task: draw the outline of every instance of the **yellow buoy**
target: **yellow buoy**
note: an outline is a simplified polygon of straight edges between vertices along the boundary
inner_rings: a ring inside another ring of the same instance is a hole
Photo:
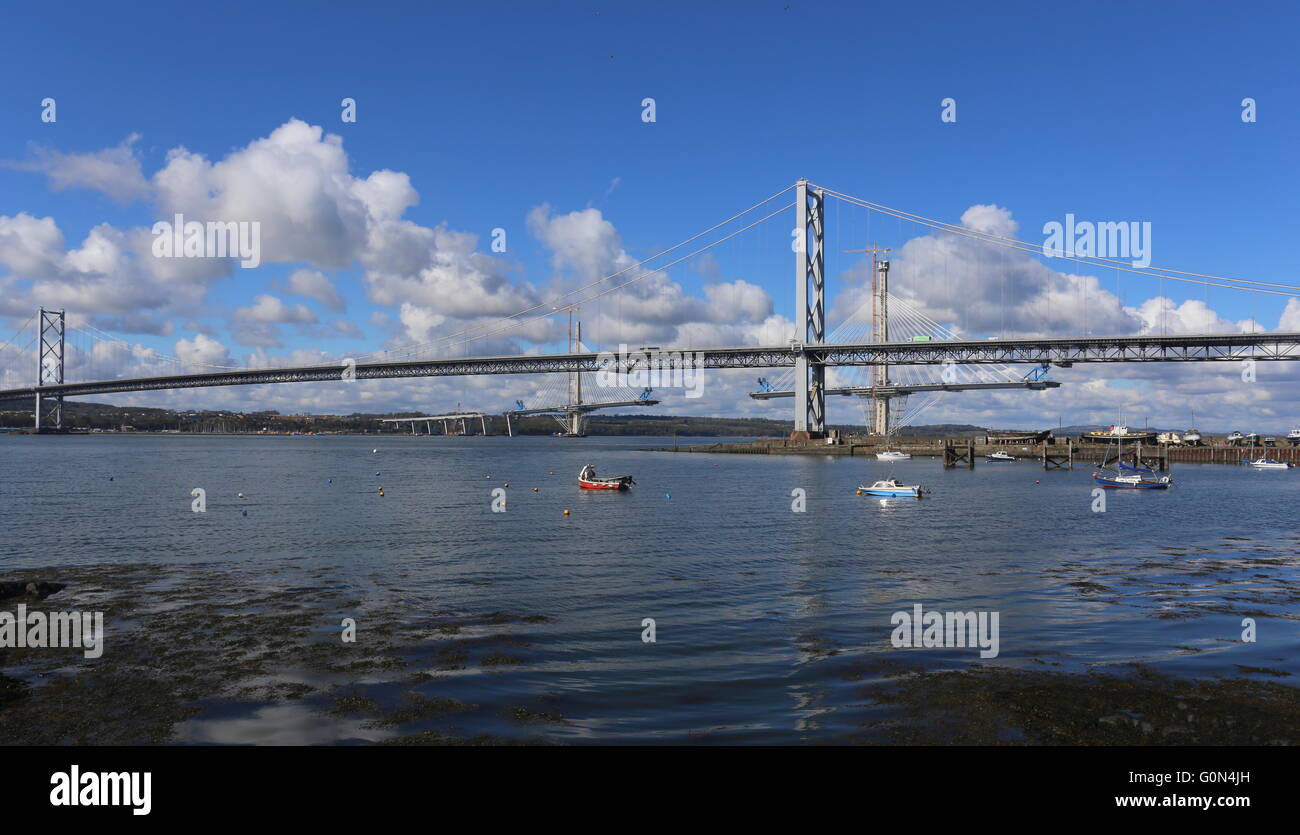
[[[856,495],[860,496],[862,495],[862,491],[860,489],[855,491],[856,493]]]
[[[569,509],[564,509],[563,511],[563,515],[567,516],[571,514]]]
[[[505,482],[503,486],[507,488],[509,487],[509,483],[507,482]]]
[[[534,492],[539,492],[539,488],[535,487],[531,489]]]

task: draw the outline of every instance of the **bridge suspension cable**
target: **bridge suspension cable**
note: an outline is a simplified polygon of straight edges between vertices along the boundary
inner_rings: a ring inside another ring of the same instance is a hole
[[[3,346],[0,346],[0,353],[8,348],[13,344],[13,340],[19,336],[32,322],[36,318],[34,313],[13,333]],[[28,348],[30,343],[36,341],[34,336],[29,342]],[[25,351],[26,347],[20,350]]]
[[[1287,284],[1204,274],[1158,267],[1136,269],[1125,265],[1130,262],[1096,256],[1081,257],[1067,254],[1065,250],[1052,250],[1052,257],[1094,266],[1105,266],[1150,278],[1165,279],[1201,285],[1291,297],[1300,296],[1300,285]],[[1045,255],[1043,245],[988,233],[918,215],[819,186],[827,194],[845,202],[934,229],[1004,247],[1034,254]],[[1282,288],[1272,290],[1262,288]]]
[[[150,358],[178,364],[183,366],[224,370],[240,370],[243,366],[230,366],[188,361],[172,355],[160,352],[155,349],[141,346],[149,354]],[[76,326],[69,328],[99,342],[114,343],[134,352],[135,346],[88,323],[83,326]]]
[[[657,274],[723,243],[789,209],[794,203],[784,204],[769,214],[666,264],[643,273],[629,280],[576,300],[571,297],[644,266],[701,238],[728,225],[785,194],[796,186],[791,185],[746,209],[676,244],[615,272],[490,323],[474,325],[425,343],[369,353],[360,358],[406,356],[439,346],[453,347],[464,343],[483,339],[550,315],[551,308],[562,302],[567,305],[586,304]],[[495,328],[482,333],[473,333],[477,328]],[[530,313],[535,315],[520,319]],[[457,341],[457,337],[466,337]]]

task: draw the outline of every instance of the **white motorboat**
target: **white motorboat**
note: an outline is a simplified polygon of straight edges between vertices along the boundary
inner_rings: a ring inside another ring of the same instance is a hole
[[[1228,435],[1225,440],[1229,445],[1235,445],[1241,442],[1244,437],[1242,433],[1238,431],[1234,431]]]
[[[1296,427],[1291,430],[1286,437],[1289,442],[1293,445],[1300,445],[1300,427]]]
[[[1294,466],[1287,462],[1283,462],[1265,458],[1261,458],[1250,461],[1242,462],[1256,469],[1288,469]]]
[[[876,454],[877,460],[888,461],[910,460],[912,456],[910,454],[899,451],[886,450]]]
[[[1004,451],[997,451],[986,455],[986,461],[991,462],[1014,462],[1018,460],[1017,458]]]
[[[922,492],[921,485],[902,485],[895,479],[891,478],[877,481],[870,486],[860,486],[858,492],[865,495],[887,497],[921,498]]]

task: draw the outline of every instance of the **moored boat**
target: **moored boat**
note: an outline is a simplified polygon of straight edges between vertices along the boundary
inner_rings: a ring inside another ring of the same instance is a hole
[[[598,477],[595,468],[588,463],[580,472],[578,476],[579,487],[583,489],[604,490],[627,490],[635,483],[631,475],[608,477]]]
[[[1092,477],[1099,486],[1122,489],[1166,489],[1172,485],[1172,477],[1168,475],[1160,476],[1148,475],[1138,472],[1127,474],[1117,471],[1100,471],[1092,473]]]
[[[887,461],[910,460],[912,456],[910,454],[899,451],[891,450],[886,450],[876,454],[877,460]]]
[[[1129,427],[1121,424],[1111,426],[1106,430],[1085,432],[1080,436],[1082,441],[1097,443],[1125,442],[1134,443],[1155,443],[1158,433],[1151,431],[1131,431]]]
[[[1289,463],[1266,458],[1257,459],[1242,462],[1256,469],[1290,469],[1293,465]]]
[[[986,462],[1014,462],[1018,460],[1017,458],[1004,451],[997,451],[986,455]]]
[[[1101,464],[1102,469],[1090,475],[1100,487],[1120,489],[1166,489],[1172,485],[1172,477],[1168,475],[1157,476],[1138,459],[1131,466],[1123,461],[1123,441],[1128,433],[1126,427],[1114,426],[1112,430],[1123,430],[1115,434],[1117,453],[1115,457],[1117,467],[1107,467],[1106,463],[1109,459],[1109,448]]]
[[[922,489],[920,485],[902,485],[895,479],[891,478],[876,481],[870,486],[859,486],[859,492],[866,495],[886,497],[920,498],[922,494]]]

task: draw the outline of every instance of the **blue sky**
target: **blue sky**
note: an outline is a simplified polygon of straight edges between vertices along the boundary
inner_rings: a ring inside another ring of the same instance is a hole
[[[360,180],[385,169],[406,174],[418,200],[401,219],[478,236],[477,250],[487,254],[492,228],[506,228],[510,242],[508,280],[541,287],[576,269],[528,227],[529,213],[546,204],[553,219],[592,208],[617,232],[617,246],[636,258],[678,241],[803,177],[852,194],[955,224],[972,205],[1007,209],[1024,241],[1042,241],[1041,225],[1064,217],[1152,223],[1154,264],[1205,273],[1294,284],[1294,270],[1283,249],[1297,208],[1295,146],[1300,125],[1293,40],[1300,13],[1293,4],[1105,3],[1061,11],[1031,3],[725,3],[307,4],[235,2],[212,8],[171,3],[42,3],[9,10],[0,37],[0,161],[0,217],[53,218],[69,250],[80,246],[94,226],[147,227],[164,214],[147,194],[123,202],[91,187],[55,188],[48,154],[90,154],[123,145],[149,181],[179,147],[216,163],[295,119],[341,137],[349,173]],[[323,323],[345,318],[359,330],[328,338],[276,321],[270,353],[318,349],[337,356],[411,341],[392,324],[398,302],[377,300],[364,266],[284,261],[201,284],[201,299],[148,308],[151,323],[170,322],[168,333],[118,332],[122,338],[171,353],[198,322],[238,360],[256,347],[240,343],[229,317],[263,293],[306,307]],[[695,297],[712,281],[741,279],[766,291],[775,314],[791,317],[792,268],[779,229],[718,252],[719,277],[684,267],[669,275]],[[1286,298],[1117,278],[1076,266],[1133,305],[1161,292],[1174,301],[1203,298],[1223,320],[1278,327]],[[322,271],[347,302],[343,311],[277,289],[298,268]],[[14,308],[38,298],[43,278],[0,263]],[[923,231],[876,218],[873,235],[896,249]],[[861,247],[860,213],[846,215],[829,248]],[[57,99],[57,123],[40,122],[40,100]],[[357,100],[357,123],[341,123],[339,101]],[[957,101],[957,122],[940,121],[940,100]],[[1240,120],[1242,98],[1257,100],[1258,121]],[[656,122],[641,121],[641,100],[656,99]],[[830,262],[834,293],[850,258]],[[102,327],[127,320],[119,310],[95,320]],[[0,319],[4,339],[22,319]]]

